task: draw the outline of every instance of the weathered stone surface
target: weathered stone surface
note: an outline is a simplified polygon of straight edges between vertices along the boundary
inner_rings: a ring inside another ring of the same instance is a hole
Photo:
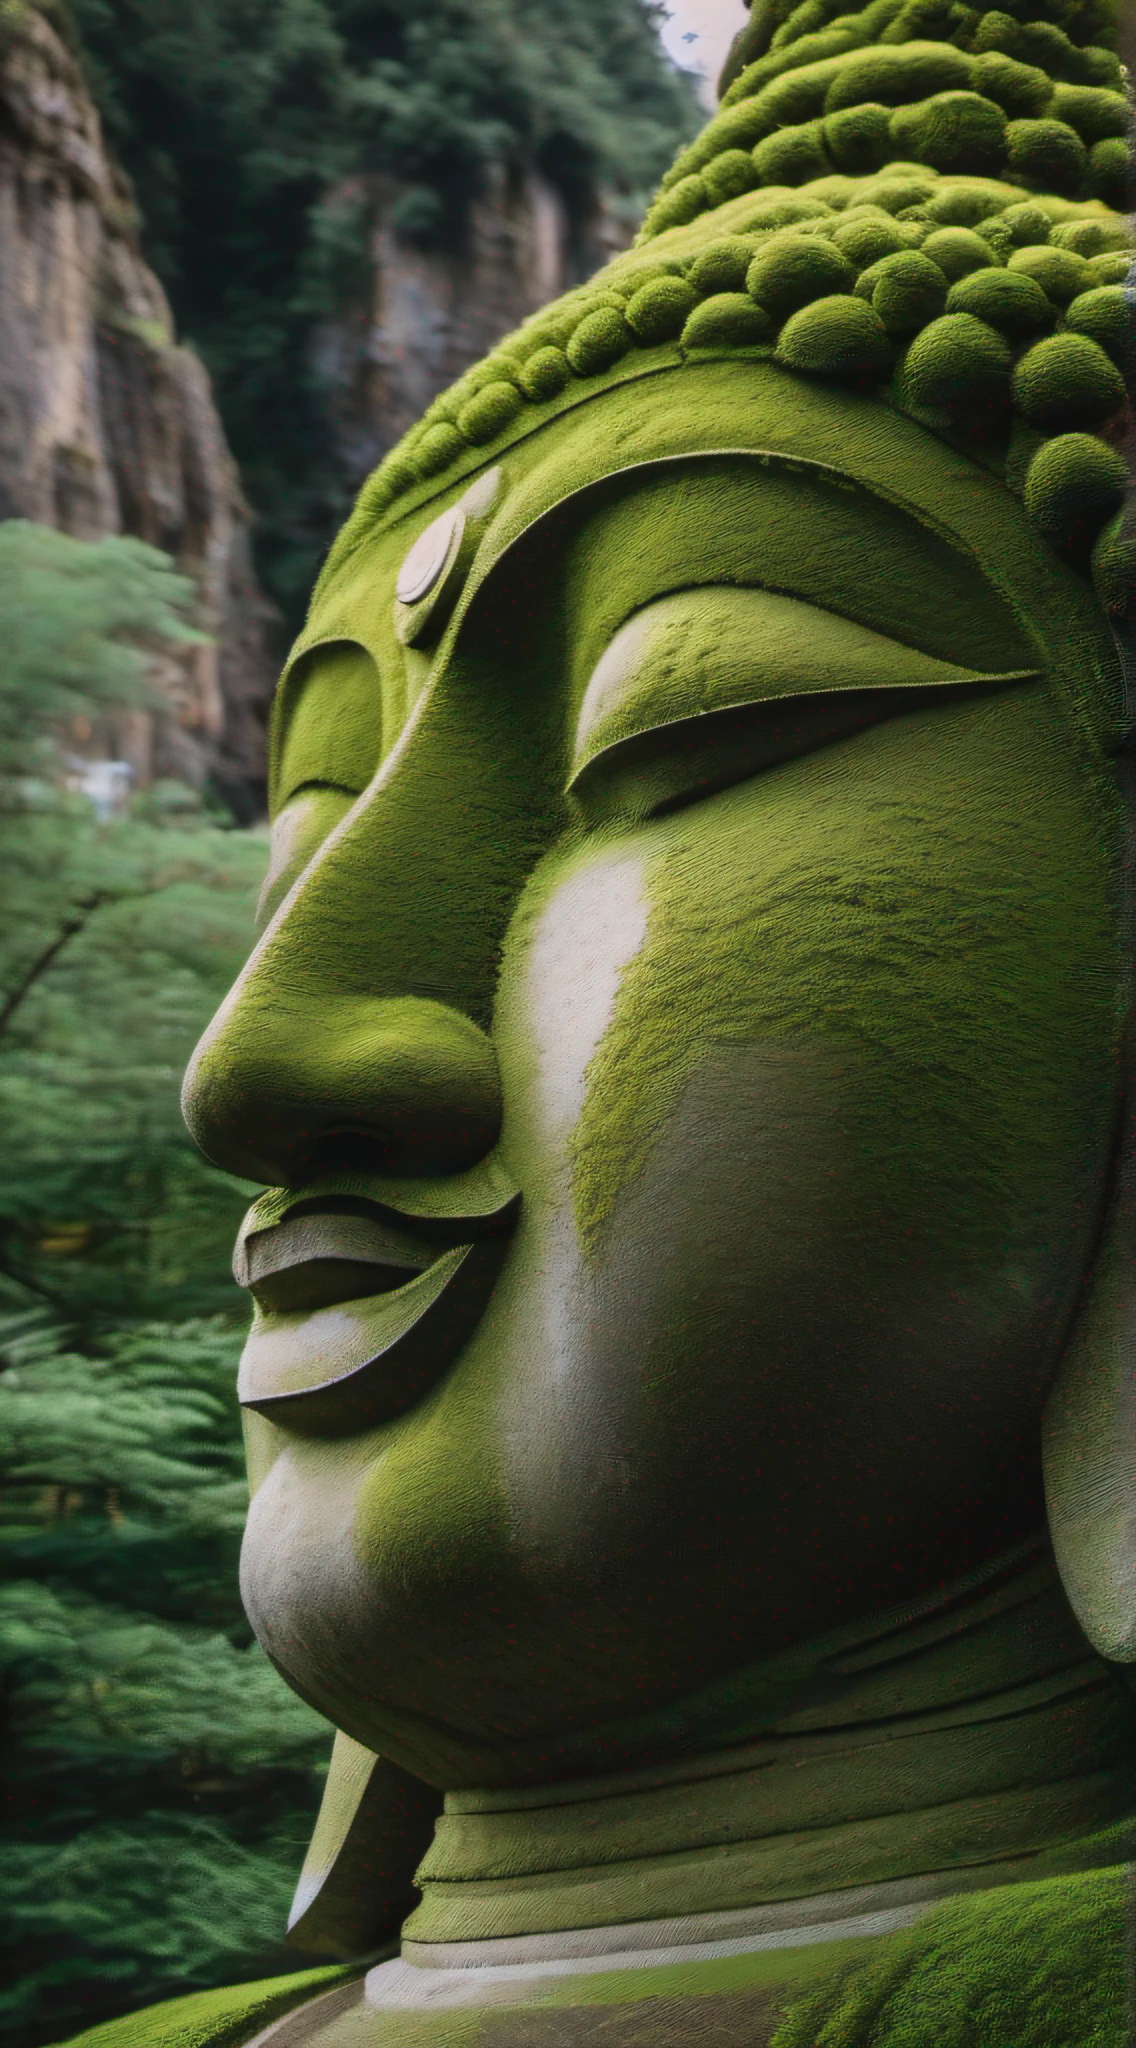
[[[167,550],[199,587],[198,620],[214,641],[162,662],[158,677],[169,711],[129,715],[75,741],[83,752],[115,753],[130,762],[138,781],[173,774],[198,785],[211,773],[241,809],[255,808],[264,770],[264,714],[274,677],[271,607],[257,586],[250,562],[247,509],[204,368],[192,350],[177,346],[165,292],[142,258],[130,186],[106,152],[97,112],[73,57],[48,22],[32,8],[5,17],[0,44],[0,516],[36,519],[86,539],[121,531]]]
[[[353,490],[421,415],[428,404],[530,314],[586,278],[631,240],[636,222],[621,217],[602,195],[588,217],[572,217],[556,189],[534,171],[511,173],[500,165],[488,169],[482,191],[470,203],[458,247],[422,246],[396,229],[398,190],[379,180],[355,180],[342,196],[365,204],[370,216],[370,299],[351,316],[324,326],[316,337],[316,368],[323,386],[338,470]]]

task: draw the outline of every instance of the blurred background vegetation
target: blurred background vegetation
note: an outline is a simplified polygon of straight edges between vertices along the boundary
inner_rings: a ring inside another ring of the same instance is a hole
[[[329,1729],[279,1682],[250,1636],[236,1588],[245,1494],[234,1383],[244,1309],[227,1271],[234,1228],[250,1193],[211,1170],[191,1149],[178,1116],[179,1076],[195,1040],[247,952],[266,847],[264,827],[240,828],[218,800],[171,778],[138,786],[124,802],[67,751],[67,734],[152,696],[155,653],[199,642],[193,586],[158,549],[118,534],[91,540],[13,517],[0,521],[0,1648],[8,1799],[0,1840],[0,2043],[32,2048],[175,1992],[300,1966],[279,1941],[329,1753]],[[117,155],[133,177],[147,257],[168,290],[180,328],[206,360],[252,510],[259,571],[286,613],[296,611],[343,501],[328,459],[310,337],[366,260],[364,223],[342,199],[344,178],[359,170],[398,177],[399,232],[435,245],[460,234],[461,208],[486,164],[514,156],[536,164],[566,198],[606,179],[632,208],[694,121],[692,94],[659,56],[654,9],[636,0],[210,0],[43,0],[42,11],[81,59]]]
[[[185,786],[158,783],[103,817],[88,793],[71,788],[56,734],[74,716],[146,701],[148,646],[187,640],[191,588],[158,552],[126,537],[87,542],[14,519],[0,525],[0,874],[0,1663],[5,1697],[7,1802],[0,1859],[0,2039],[27,2048],[183,1984],[206,1984],[274,1957],[328,1745],[325,1726],[289,1694],[253,1644],[238,1601],[236,1571],[245,1495],[234,1383],[242,1307],[226,1271],[233,1232],[248,1195],[194,1155],[178,1118],[178,1082],[188,1051],[245,954],[264,855],[264,830],[239,831]]]

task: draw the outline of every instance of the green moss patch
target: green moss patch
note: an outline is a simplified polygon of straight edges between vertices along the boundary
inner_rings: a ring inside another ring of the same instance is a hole
[[[932,2048],[1047,2048],[1123,2048],[1127,2038],[1125,1874],[1108,1870],[962,1898],[934,1908],[909,1934],[851,1969],[838,1964],[824,1989],[798,2002],[774,2034],[772,2048]]]

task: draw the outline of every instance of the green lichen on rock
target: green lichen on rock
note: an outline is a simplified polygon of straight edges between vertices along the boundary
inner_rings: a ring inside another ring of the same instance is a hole
[[[1084,190],[1119,211],[1131,201],[1133,183],[1131,162],[1126,142],[1122,137],[1112,137],[1096,143],[1089,152]]]
[[[996,50],[990,50],[977,57],[971,71],[975,90],[999,104],[1010,119],[1037,118],[1050,102],[1053,90],[1050,80],[1044,70],[1024,64]]]
[[[1002,224],[1009,229],[1013,245],[1019,247],[1044,245],[1052,238],[1056,240],[1050,219],[1042,207],[1035,203],[1028,202],[1008,207],[1000,217]]]
[[[641,287],[629,300],[626,311],[626,321],[639,343],[648,346],[660,344],[678,336],[698,302],[698,292],[682,277],[662,277]]]
[[[687,321],[681,336],[683,346],[690,349],[761,345],[771,340],[775,332],[773,320],[748,294],[741,292],[722,292],[700,302]]]
[[[1075,131],[1064,122],[1043,118],[1012,122],[1005,132],[1005,161],[1008,174],[1026,184],[1063,193],[1074,193],[1085,177],[1088,160],[1087,153]]]
[[[989,244],[966,226],[942,227],[930,234],[922,245],[923,253],[940,268],[948,280],[952,283],[977,271],[992,267],[996,261]]]
[[[984,321],[1012,340],[1034,338],[1052,327],[1055,315],[1052,304],[1034,277],[1007,269],[985,269],[972,272],[952,287],[947,300],[947,310],[952,313],[966,313]]]
[[[523,398],[516,385],[497,378],[473,396],[458,414],[457,429],[466,440],[476,445],[492,441],[511,424],[522,406]]]
[[[1118,286],[1097,286],[1078,296],[1068,305],[1065,321],[1067,331],[1086,335],[1107,351],[1122,373],[1133,349],[1133,322],[1130,304],[1123,291]]]
[[[739,293],[744,290],[747,272],[756,252],[755,240],[738,237],[724,237],[713,242],[694,257],[689,272],[690,283],[698,299],[708,298],[721,293]]]
[[[930,2048],[1049,2048],[1120,2048],[1124,2031],[1126,1874],[1119,1868],[960,1897],[935,1907],[905,1936],[868,1960],[834,1970],[826,1983],[796,2003],[773,2036],[773,2048]]]
[[[756,256],[746,275],[746,289],[773,319],[785,319],[811,301],[843,291],[851,292],[855,281],[855,269],[835,246],[817,237],[795,234],[778,240]]]
[[[927,100],[897,110],[890,121],[890,135],[897,155],[907,156],[945,172],[998,174],[1006,153],[1006,119],[997,103],[971,91],[951,91],[931,96]]]
[[[887,256],[910,248],[922,239],[922,230],[912,223],[898,223],[881,208],[862,208],[849,209],[849,215],[834,229],[832,237],[834,244],[859,272]]]
[[[1054,90],[1052,104],[1053,116],[1073,127],[1085,143],[1092,144],[1109,137],[1126,136],[1129,117],[1126,99],[1122,93],[1098,87],[1059,84]]]
[[[556,347],[546,346],[536,349],[523,365],[519,373],[518,381],[526,396],[535,403],[542,403],[557,396],[571,379],[571,367],[563,351]]]
[[[453,425],[443,420],[429,427],[423,435],[418,448],[418,468],[424,476],[436,475],[448,468],[465,451],[465,436]]]
[[[1060,223],[1051,229],[1050,238],[1055,246],[1070,249],[1090,261],[1106,253],[1124,255],[1126,262],[1131,262],[1133,255],[1132,240],[1125,221],[1098,218],[1076,219]]]
[[[817,376],[863,380],[883,375],[894,360],[885,323],[874,309],[854,298],[835,296],[821,299],[799,310],[786,322],[779,339],[775,359],[791,368]]]
[[[584,377],[602,373],[623,355],[631,345],[632,339],[621,311],[613,306],[601,306],[594,312],[587,314],[575,331],[567,345],[566,354],[571,368]]]
[[[703,175],[706,188],[714,203],[723,203],[750,189],[760,181],[760,170],[753,152],[730,148],[713,159]]]
[[[1009,403],[1013,355],[1007,342],[992,326],[971,314],[953,311],[934,321],[917,336],[906,357],[903,372],[905,390],[915,407],[969,421],[1001,412]]]
[[[831,161],[839,171],[857,175],[880,168],[890,153],[891,132],[889,110],[882,103],[868,103],[834,112],[823,123],[823,141]]]
[[[1058,246],[1040,246],[1019,247],[1009,256],[1007,267],[1012,271],[1034,278],[1052,301],[1063,306],[1088,286],[1088,276],[1084,259],[1072,251]]]
[[[1124,510],[1119,510],[1103,527],[1093,549],[1091,563],[1093,584],[1102,605],[1118,626],[1129,622],[1136,607],[1136,527],[1126,520]]]
[[[937,264],[922,252],[913,250],[887,256],[860,275],[855,287],[857,295],[867,300],[890,335],[914,334],[942,313],[948,292],[948,279]]]

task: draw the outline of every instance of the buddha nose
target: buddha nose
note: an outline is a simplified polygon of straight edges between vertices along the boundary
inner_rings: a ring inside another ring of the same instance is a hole
[[[399,1178],[460,1172],[493,1148],[501,1126],[501,1091],[496,1057],[489,1037],[469,1018],[443,1002],[414,996],[377,1001],[364,995],[325,991],[306,1003],[296,990],[276,990],[271,1003],[257,1002],[254,991],[239,983],[198,1046],[187,1075],[184,1096],[185,1119],[202,1152],[224,1170],[255,1181],[288,1185],[304,1178],[348,1143],[356,1148],[362,1140],[375,1167]]]
[[[194,1055],[182,1099],[186,1120],[203,1153],[223,1169],[270,1185],[293,1185],[352,1156],[396,1178],[451,1174],[476,1164],[497,1142],[502,1120],[502,1084],[488,1028],[493,1012],[501,949],[518,894],[549,829],[558,759],[532,742],[528,669],[495,660],[481,668],[473,657],[465,669],[455,660],[425,695],[374,781],[328,835],[281,905]]]
[[[413,832],[408,832],[402,804],[390,797],[362,801],[320,850],[271,923],[197,1048],[186,1077],[182,1107],[191,1133],[206,1156],[226,1171],[272,1185],[295,1185],[313,1173],[360,1155],[371,1170],[409,1178],[459,1172],[490,1151],[498,1136],[502,1112],[500,1078],[493,1044],[477,1020],[491,1014],[495,951],[488,933],[479,945],[475,919],[455,915],[450,836],[421,830],[425,802],[412,761],[401,782],[411,782]],[[459,848],[468,869],[476,850]]]

